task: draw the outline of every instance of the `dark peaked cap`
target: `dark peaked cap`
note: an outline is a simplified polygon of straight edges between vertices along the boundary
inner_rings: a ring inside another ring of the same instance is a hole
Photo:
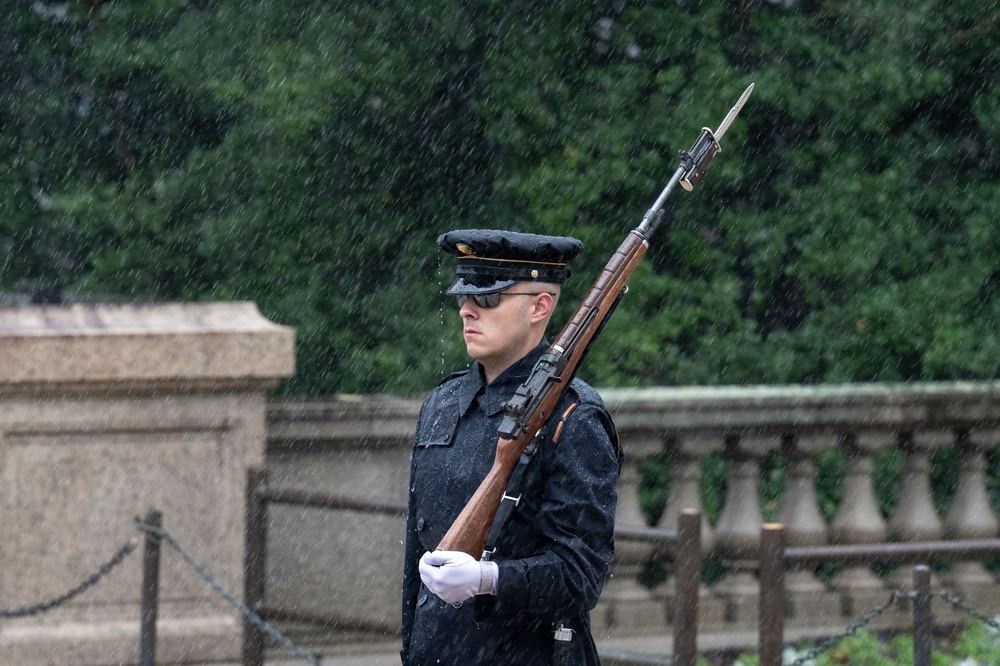
[[[519,282],[538,282],[563,283],[570,273],[567,263],[582,250],[582,243],[573,237],[549,236],[498,230],[471,229],[451,231],[441,235],[436,241],[440,248],[458,257],[455,270],[458,278],[445,293],[452,295],[499,292]]]

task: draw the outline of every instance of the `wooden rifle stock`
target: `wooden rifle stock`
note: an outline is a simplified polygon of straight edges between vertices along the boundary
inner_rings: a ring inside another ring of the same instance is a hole
[[[476,558],[489,557],[483,550],[509,480],[520,456],[551,415],[573,377],[580,362],[601,330],[624,291],[628,280],[645,253],[649,238],[662,219],[664,203],[677,183],[689,190],[700,180],[713,156],[720,150],[719,141],[746,102],[753,88],[751,83],[715,132],[705,129],[690,150],[680,152],[681,162],[670,181],[644,217],[641,225],[631,232],[608,262],[584,299],[527,379],[503,408],[507,415],[500,427],[494,465],[437,546],[437,550],[462,551]]]

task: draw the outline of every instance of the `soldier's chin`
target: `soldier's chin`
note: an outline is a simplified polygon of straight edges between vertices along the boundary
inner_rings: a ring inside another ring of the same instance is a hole
[[[487,365],[490,357],[486,349],[475,341],[466,340],[466,348],[468,356],[473,359],[480,362],[481,365]]]

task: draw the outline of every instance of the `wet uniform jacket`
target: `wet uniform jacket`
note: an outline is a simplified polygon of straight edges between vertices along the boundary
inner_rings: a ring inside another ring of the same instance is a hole
[[[612,559],[616,485],[620,467],[616,430],[597,393],[584,382],[574,379],[546,428],[543,440],[529,467],[521,498],[499,540],[493,560],[499,565],[497,596],[481,595],[456,607],[443,601],[423,587],[418,573],[418,560],[426,550],[433,550],[493,464],[502,405],[525,379],[547,346],[545,342],[486,386],[479,363],[440,384],[425,400],[419,419],[412,455],[404,566],[403,611],[403,664],[409,666],[445,665],[456,666],[486,665],[537,666],[552,664],[554,622],[563,621],[575,631],[568,663],[573,666],[600,664],[590,633],[589,611],[596,605]],[[575,406],[560,426],[559,417],[575,402]]]

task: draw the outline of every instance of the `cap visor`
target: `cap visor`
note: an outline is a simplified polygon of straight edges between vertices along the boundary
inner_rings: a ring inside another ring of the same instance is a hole
[[[516,280],[498,280],[488,283],[479,285],[468,282],[463,278],[460,278],[445,291],[445,295],[458,295],[487,294],[502,291],[511,287],[519,282]]]

